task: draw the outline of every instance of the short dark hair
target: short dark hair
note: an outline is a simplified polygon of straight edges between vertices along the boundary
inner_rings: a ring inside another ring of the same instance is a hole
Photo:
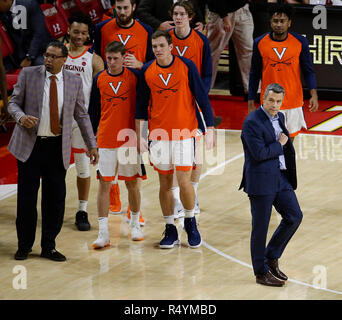
[[[88,26],[88,31],[90,32],[92,29],[92,21],[90,17],[85,15],[81,13],[76,13],[78,14],[72,15],[72,16],[68,18],[68,23],[69,21],[70,26],[75,22],[85,24]]]
[[[135,3],[136,5],[136,0],[130,0],[132,7]],[[116,0],[113,2],[117,3],[115,2],[121,2],[125,0]]]
[[[285,95],[285,91],[283,87],[280,84],[276,83],[272,83],[268,85],[265,90],[264,95],[264,99],[268,95],[270,91],[274,91],[273,92],[278,94],[280,93],[284,93],[282,94]]]
[[[169,11],[170,16],[171,16],[172,18],[174,9],[176,6],[180,6],[184,8],[187,13],[189,17],[189,18],[193,18],[195,16],[195,12],[194,7],[191,1],[188,1],[180,0],[176,2],[172,5],[172,6]]]
[[[288,18],[291,21],[294,14],[294,7],[288,4],[278,4],[274,3],[276,4],[270,4],[269,7],[268,11],[270,19],[272,18],[274,14],[285,14]]]
[[[172,38],[168,31],[164,30],[158,30],[156,31],[152,34],[152,35],[151,39],[155,39],[161,37],[165,37],[169,45],[173,44],[172,43]]]
[[[123,57],[124,54],[125,56],[126,50],[126,49],[122,43],[117,41],[111,41],[105,48],[105,53],[121,53]]]
[[[50,47],[55,47],[60,48],[62,52],[62,56],[65,57],[69,56],[68,55],[68,50],[66,46],[61,42],[57,40],[55,40],[51,42],[47,45],[46,49]]]

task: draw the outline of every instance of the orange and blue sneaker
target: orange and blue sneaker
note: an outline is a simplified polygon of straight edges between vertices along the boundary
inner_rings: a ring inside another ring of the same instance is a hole
[[[110,194],[110,206],[109,210],[111,214],[120,214],[121,212],[120,190],[118,183],[111,185]]]

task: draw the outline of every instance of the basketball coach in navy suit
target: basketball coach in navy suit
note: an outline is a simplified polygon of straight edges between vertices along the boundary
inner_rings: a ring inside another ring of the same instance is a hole
[[[267,87],[264,96],[264,102],[262,106],[247,116],[243,124],[241,137],[243,145],[245,158],[242,181],[240,186],[248,195],[250,200],[252,217],[251,250],[252,264],[257,283],[269,286],[283,286],[288,277],[279,270],[278,260],[281,256],[287,244],[301,223],[302,215],[294,190],[297,186],[295,155],[295,151],[284,122],[284,115],[279,111],[285,94],[284,89],[278,84],[273,83]],[[266,247],[267,233],[273,205],[283,218]]]

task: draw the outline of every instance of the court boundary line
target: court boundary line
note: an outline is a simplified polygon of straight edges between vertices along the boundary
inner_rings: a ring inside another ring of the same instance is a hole
[[[239,264],[248,268],[253,269],[252,265],[249,264],[222,252],[209,244],[205,241],[202,240],[202,245],[209,250],[231,261]],[[342,295],[342,292],[326,288],[318,287],[308,283],[299,280],[291,279],[290,278],[286,281],[318,290],[320,290],[335,294]],[[230,163],[243,157],[245,153],[242,153],[237,155],[232,158],[227,160],[205,172],[205,173],[200,176],[200,181],[206,177],[212,172]],[[229,130],[221,129],[227,131]]]

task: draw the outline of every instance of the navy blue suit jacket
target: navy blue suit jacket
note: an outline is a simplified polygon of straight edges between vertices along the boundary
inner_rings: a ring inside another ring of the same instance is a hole
[[[287,143],[282,147],[280,143],[276,140],[274,129],[271,122],[263,110],[260,108],[249,114],[244,121],[241,136],[244,150],[245,160],[243,170],[243,176],[240,188],[244,188],[245,192],[250,195],[264,195],[273,194],[279,191],[279,183],[281,174],[279,160],[279,155],[284,154],[287,169],[285,173],[294,190],[297,186],[295,152],[291,139],[289,138]],[[284,115],[279,111],[279,123],[284,133],[289,137],[289,134],[285,126]]]

